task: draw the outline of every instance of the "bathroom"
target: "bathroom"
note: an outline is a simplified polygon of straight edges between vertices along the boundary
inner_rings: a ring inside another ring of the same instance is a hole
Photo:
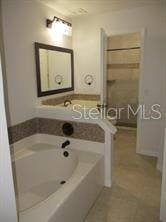
[[[122,0],[118,2],[112,1],[86,1],[22,0],[1,0],[1,54],[6,114],[10,147],[2,150],[0,162],[4,163],[0,171],[8,183],[6,187],[2,180],[0,193],[4,195],[4,203],[0,208],[0,219],[4,222],[24,222],[37,221],[62,222],[66,221],[77,222],[101,222],[124,221],[147,222],[159,221],[159,217],[164,222],[164,192],[162,196],[161,213],[160,215],[160,195],[163,163],[164,131],[164,117],[156,120],[141,119],[137,114],[130,122],[125,122],[111,116],[103,117],[108,108],[118,105],[117,100],[118,95],[128,94],[130,100],[125,103],[136,105],[145,104],[147,109],[154,104],[160,104],[163,112],[165,108],[165,50],[164,46],[166,35],[164,25],[166,13],[166,7],[164,1],[128,1],[125,5]],[[138,37],[139,43],[132,45],[113,45],[113,38],[134,35]],[[125,49],[118,54],[121,60],[118,65],[116,54],[111,59],[112,64],[108,64],[109,50],[120,48]],[[131,74],[128,78],[133,77],[132,82],[125,80],[126,85],[121,92],[120,88],[127,72]],[[133,62],[127,62],[131,51]],[[133,91],[128,89],[134,83]],[[1,147],[5,147],[3,143],[1,139]],[[6,212],[8,205],[10,213]],[[53,74],[56,68],[57,75]],[[4,134],[1,138],[6,138]]]

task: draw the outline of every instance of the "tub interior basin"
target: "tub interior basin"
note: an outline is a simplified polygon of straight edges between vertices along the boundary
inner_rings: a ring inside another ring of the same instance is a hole
[[[44,182],[43,183],[36,185],[30,188],[30,189],[23,192],[21,192],[17,193],[16,197],[16,201],[18,206],[19,212],[20,212],[24,211],[32,207],[46,199],[53,193],[57,191],[62,185],[60,185],[60,180],[54,180],[50,181]]]
[[[27,149],[24,149],[24,152],[22,152],[22,157],[19,152],[18,157],[17,154],[13,163],[15,183],[16,193],[16,198],[18,206],[19,211],[24,211],[43,201],[63,186],[64,186],[73,173],[78,163],[78,158],[76,153],[70,149],[66,150],[69,154],[67,158],[63,154],[64,150],[55,147],[51,145],[43,144],[37,144]]]

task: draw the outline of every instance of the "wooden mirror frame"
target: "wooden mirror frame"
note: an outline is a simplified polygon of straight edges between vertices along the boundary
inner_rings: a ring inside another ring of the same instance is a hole
[[[73,51],[74,50],[65,48],[49,45],[41,43],[35,42],[35,52],[36,68],[37,86],[37,93],[38,97],[41,97],[55,94],[71,91],[75,90],[74,89],[74,66]],[[41,85],[40,68],[40,62],[39,49],[44,49],[56,51],[68,53],[71,55],[71,87],[60,89],[50,90],[46,91],[42,91]]]

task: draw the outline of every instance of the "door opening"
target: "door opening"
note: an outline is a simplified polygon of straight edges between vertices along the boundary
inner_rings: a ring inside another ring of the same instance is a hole
[[[108,37],[108,41],[107,54],[108,57],[107,62],[107,96],[108,112],[111,117],[114,116],[115,118],[114,122],[117,127],[128,127],[136,129],[137,127],[137,111],[139,104],[139,79],[140,73],[141,41],[141,37],[140,33],[133,33],[129,34],[116,35]]]

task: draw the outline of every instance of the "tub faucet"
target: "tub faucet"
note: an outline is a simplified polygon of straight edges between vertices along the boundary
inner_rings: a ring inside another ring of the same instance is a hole
[[[71,100],[65,100],[64,103],[64,107],[66,107],[70,104],[71,105],[72,104]]]
[[[65,148],[66,146],[70,145],[70,141],[69,140],[65,140],[67,141],[63,142],[61,148]]]

